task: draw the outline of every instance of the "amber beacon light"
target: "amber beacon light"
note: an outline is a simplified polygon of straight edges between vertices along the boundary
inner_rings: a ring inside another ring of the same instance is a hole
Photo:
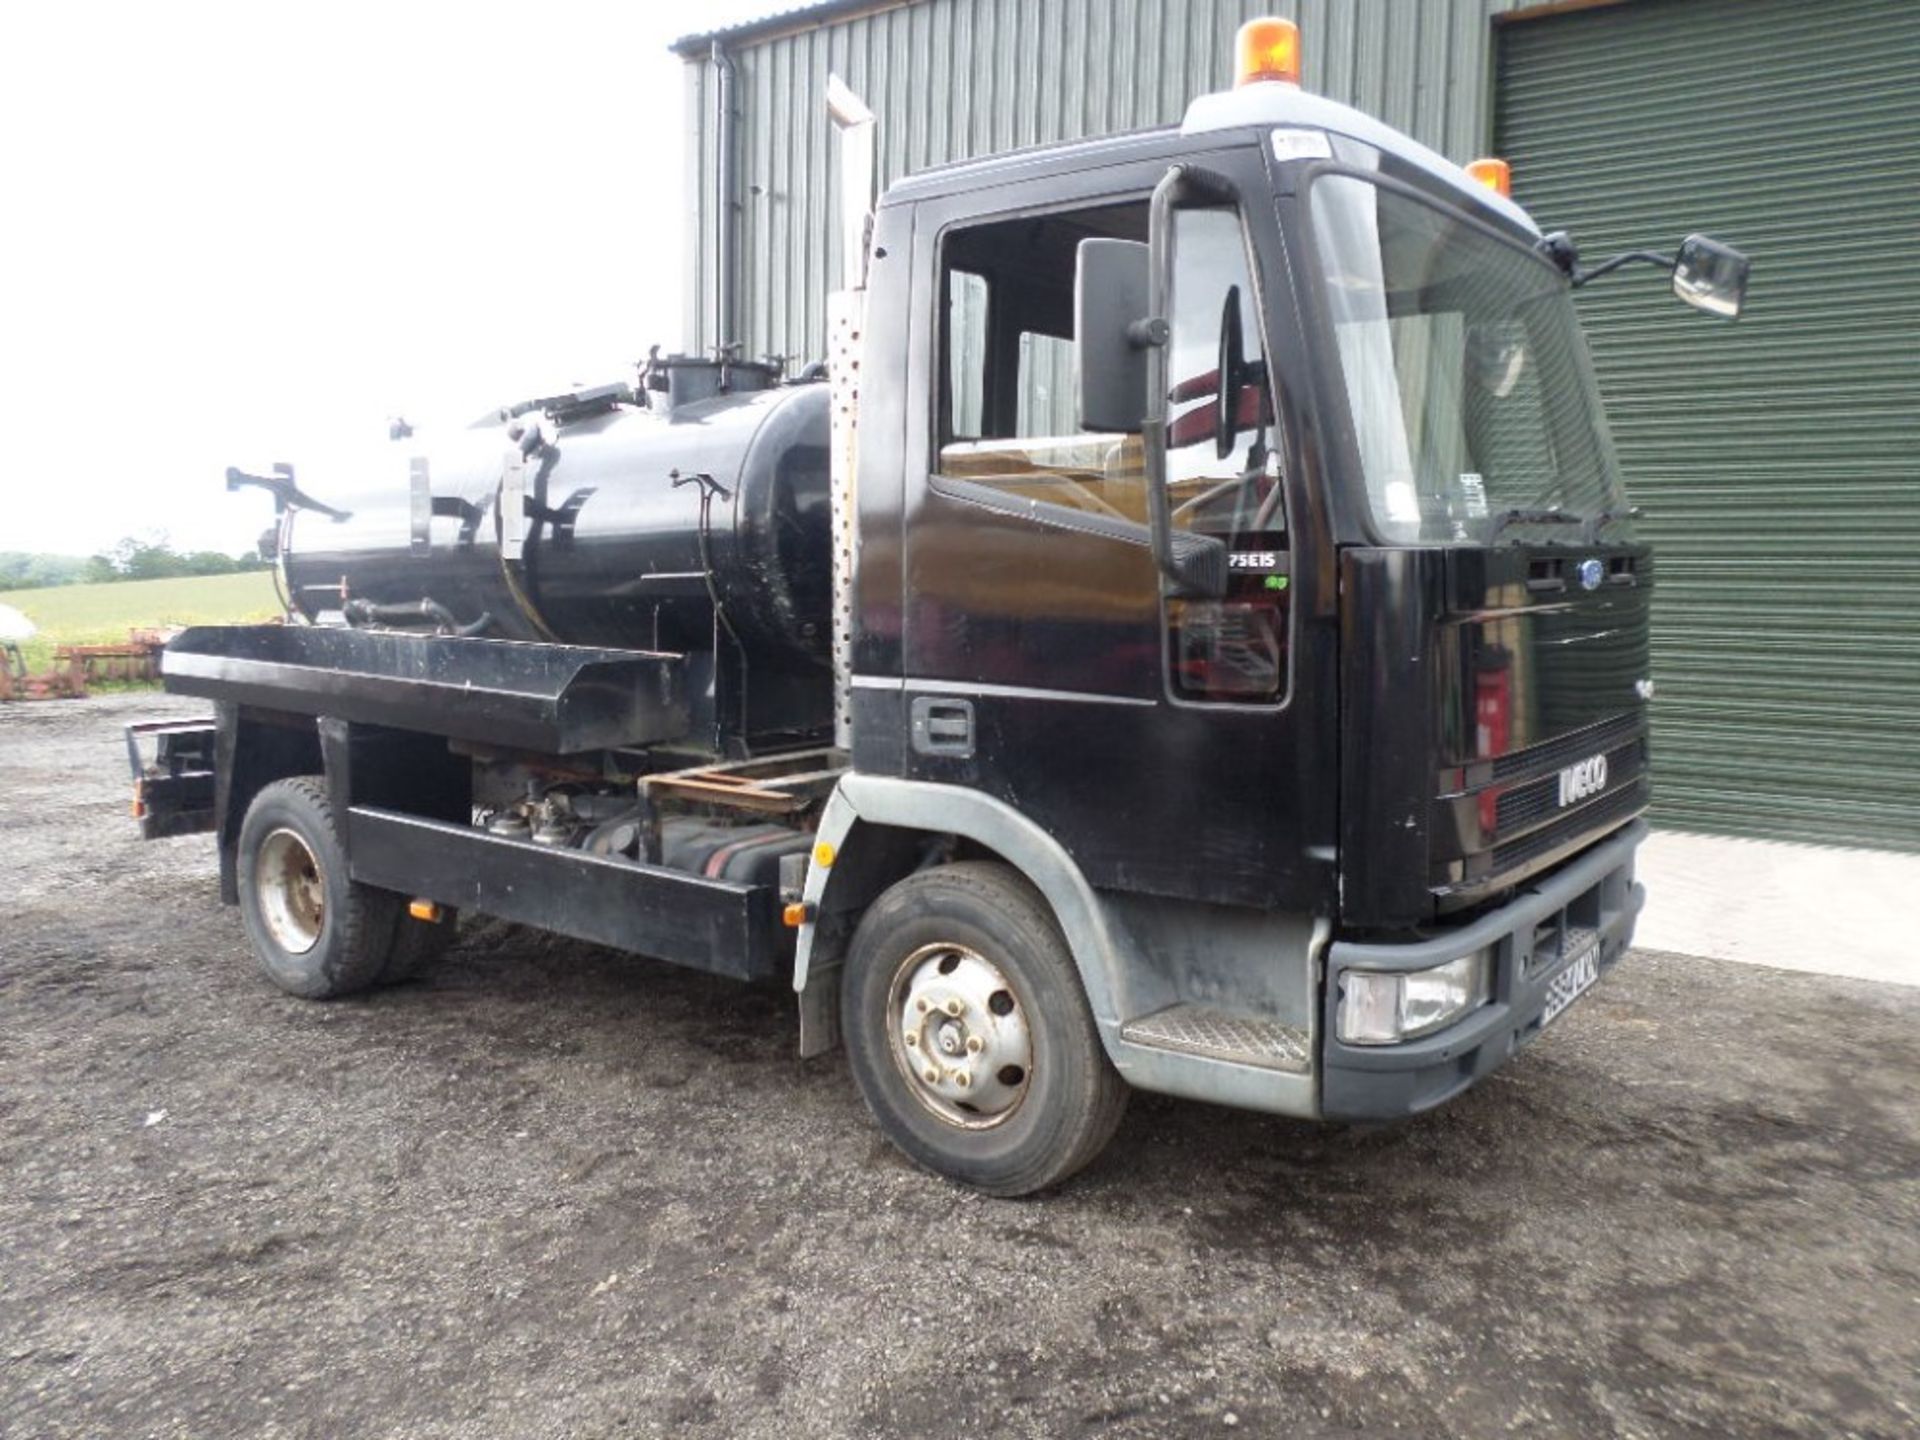
[[[1483,158],[1472,161],[1465,168],[1470,177],[1505,197],[1511,197],[1511,170],[1507,161],[1497,158]]]
[[[1292,22],[1275,17],[1262,17],[1248,21],[1240,27],[1236,37],[1236,85],[1273,81],[1297,85],[1300,79],[1300,31]]]

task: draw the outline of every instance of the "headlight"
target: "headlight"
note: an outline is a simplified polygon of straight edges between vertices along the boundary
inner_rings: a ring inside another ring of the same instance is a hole
[[[1424,1036],[1447,1025],[1488,999],[1490,986],[1490,953],[1484,950],[1437,967],[1405,972],[1346,971],[1342,975],[1337,1021],[1338,1040],[1359,1046],[1388,1044]]]

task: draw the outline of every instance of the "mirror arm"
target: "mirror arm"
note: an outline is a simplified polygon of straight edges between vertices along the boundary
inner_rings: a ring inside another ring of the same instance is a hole
[[[1175,201],[1184,188],[1188,167],[1176,165],[1170,168],[1153,190],[1149,211],[1149,242],[1152,265],[1149,280],[1149,316],[1135,325],[1142,340],[1153,337],[1146,347],[1146,404],[1142,426],[1142,456],[1152,554],[1160,573],[1170,579],[1177,579],[1171,544],[1172,523],[1167,504],[1168,372],[1169,363],[1172,214]]]
[[[1151,551],[1172,595],[1194,594],[1196,587],[1175,558],[1167,482],[1170,321],[1173,210],[1181,202],[1220,205],[1238,204],[1238,191],[1228,179],[1201,167],[1177,164],[1170,168],[1153,190],[1149,211],[1149,241],[1152,264],[1149,280],[1149,316],[1129,328],[1129,340],[1146,350],[1146,407],[1141,429]],[[1197,588],[1204,594],[1213,588],[1204,577]],[[1224,579],[1224,559],[1219,568]]]
[[[1645,263],[1671,270],[1675,263],[1674,257],[1646,250],[1636,250],[1618,254],[1590,269],[1582,270],[1576,268],[1570,274],[1571,286],[1578,288],[1593,280],[1612,272],[1630,263]]]
[[[1615,255],[1590,269],[1581,269],[1577,247],[1568,233],[1559,230],[1539,237],[1535,249],[1567,276],[1571,288],[1577,288],[1627,265],[1642,262],[1671,272],[1675,296],[1696,308],[1728,318],[1737,318],[1744,304],[1750,262],[1740,252],[1700,234],[1688,235],[1673,257],[1652,250],[1631,250]],[[1707,279],[1695,282],[1692,272],[1695,267],[1706,270]],[[1682,267],[1689,267],[1688,275],[1682,275]]]

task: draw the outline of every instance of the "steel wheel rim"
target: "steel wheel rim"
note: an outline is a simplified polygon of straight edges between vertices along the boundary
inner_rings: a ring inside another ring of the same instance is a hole
[[[944,1123],[966,1130],[984,1130],[1006,1123],[1020,1108],[1030,1088],[1033,1068],[1033,1042],[1020,996],[1002,970],[970,947],[944,942],[919,947],[899,963],[889,992],[886,1015],[890,1051],[908,1089],[920,1104]]]
[[[276,945],[288,954],[304,954],[317,944],[325,922],[325,877],[311,848],[295,830],[282,828],[272,831],[261,844],[255,868],[255,889],[262,918]]]

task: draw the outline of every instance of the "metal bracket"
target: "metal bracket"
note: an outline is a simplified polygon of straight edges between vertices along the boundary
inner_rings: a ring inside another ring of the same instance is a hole
[[[527,458],[517,448],[507,456],[499,493],[500,544],[502,559],[516,563],[523,558],[528,519],[526,512]]]
[[[411,553],[417,556],[429,554],[431,546],[431,521],[433,509],[428,457],[415,455],[409,461]]]
[[[256,476],[230,466],[226,473],[226,490],[232,492],[244,487],[254,487],[267,490],[274,498],[276,516],[294,509],[307,509],[327,516],[337,523],[350,519],[352,512],[337,509],[320,502],[299,489],[296,483],[294,466],[286,463],[275,463],[273,476]]]

